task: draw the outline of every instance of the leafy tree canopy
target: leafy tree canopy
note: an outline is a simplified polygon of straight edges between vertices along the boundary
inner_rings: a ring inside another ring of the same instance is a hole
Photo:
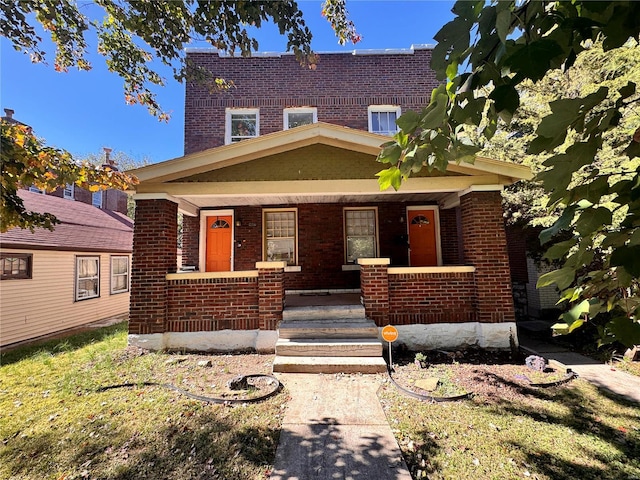
[[[258,43],[249,32],[249,27],[260,27],[263,22],[272,21],[288,39],[287,50],[294,52],[300,62],[312,67],[318,59],[311,49],[311,34],[295,1],[186,0],[178,1],[132,0],[96,0],[89,10],[74,1],[34,0],[0,1],[0,33],[18,50],[29,54],[33,62],[44,62],[47,56],[40,31],[48,33],[55,47],[54,69],[64,72],[73,67],[87,71],[92,67],[87,59],[88,35],[96,35],[98,52],[104,57],[109,69],[123,78],[125,99],[130,104],[145,105],[150,113],[163,121],[169,118],[158,103],[153,88],[164,85],[166,80],[156,71],[153,62],[158,61],[172,69],[174,78],[179,81],[192,80],[208,83],[213,91],[229,88],[233,80],[213,78],[208,71],[191,66],[186,62],[184,48],[194,41],[203,40],[222,51],[245,56],[258,49]],[[72,183],[95,190],[101,188],[125,188],[135,180],[122,173],[94,166],[88,162],[75,162],[68,152],[48,147],[24,125],[2,122],[2,188],[0,210],[2,217],[1,232],[13,227],[30,228],[53,228],[56,219],[51,215],[27,212],[17,192],[19,188],[33,186],[49,191],[63,185]],[[332,25],[341,44],[350,41],[356,43],[360,38],[348,17],[344,0],[325,0],[322,13]],[[88,18],[82,12],[101,10],[102,18]]]
[[[420,112],[407,112],[396,121],[401,131],[382,150],[378,160],[391,165],[378,174],[381,188],[399,188],[403,180],[422,168],[445,170],[449,162],[472,161],[482,145],[475,141],[478,135],[491,140],[502,122],[508,124],[523,107],[523,83],[537,84],[553,71],[573,71],[579,54],[600,41],[605,52],[613,53],[630,47],[636,56],[640,29],[640,2],[552,1],[458,1],[452,9],[456,17],[437,33],[432,65],[443,84],[433,92],[430,104]],[[542,277],[538,285],[556,284],[564,293],[564,298],[576,305],[564,317],[572,330],[593,318],[606,318],[601,333],[603,343],[616,340],[628,345],[640,343],[638,280],[640,272],[640,172],[637,168],[623,177],[594,167],[594,161],[603,150],[606,136],[614,131],[620,143],[612,153],[620,166],[640,156],[640,130],[630,118],[638,116],[638,88],[633,80],[621,86],[601,85],[596,91],[582,91],[556,99],[547,104],[548,112],[534,127],[534,138],[528,143],[527,154],[549,154],[537,179],[549,196],[548,208],[559,208],[562,214],[540,237],[541,243],[548,245],[547,258],[562,261],[562,267]],[[569,240],[557,241],[564,231],[574,233]],[[601,251],[604,262],[594,264],[594,259]]]

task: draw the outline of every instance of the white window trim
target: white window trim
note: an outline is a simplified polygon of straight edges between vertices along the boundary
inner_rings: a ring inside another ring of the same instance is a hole
[[[45,194],[45,191],[34,186],[30,186],[29,189],[30,192],[40,194]]]
[[[99,190],[95,192],[92,192],[92,205],[98,208],[102,208],[104,203],[104,194],[103,190]],[[100,201],[98,206],[94,201],[94,198],[99,194]]]
[[[289,130],[289,119],[288,117],[290,113],[313,113],[313,118],[312,123],[317,123],[317,107],[293,107],[289,108],[285,108],[283,111],[283,122],[284,130]]]
[[[375,256],[380,256],[379,229],[378,207],[372,206],[364,206],[360,207],[343,207],[343,224],[344,258],[344,265],[357,265],[357,259],[355,263],[351,263],[347,261],[348,256],[347,247],[347,238],[346,211],[353,211],[372,210],[374,211],[375,227],[375,250],[376,248]]]
[[[63,189],[63,198],[66,199],[74,200],[75,186],[75,184],[71,183],[73,184],[67,184]]]
[[[129,292],[130,288],[131,274],[131,263],[129,255],[115,255],[110,257],[111,268],[110,273],[110,293],[111,295]],[[114,270],[113,261],[116,259],[121,259],[124,258],[127,260],[127,270],[126,274],[118,274],[114,274]],[[127,279],[126,285],[125,289],[117,290],[114,289],[115,282],[114,281],[114,277],[116,276],[122,276],[126,275]]]
[[[225,144],[232,144],[231,127],[231,120],[233,114],[256,114],[256,133],[255,137],[246,137],[249,138],[255,138],[260,136],[260,115],[259,108],[226,108],[225,113]]]
[[[231,266],[230,264],[231,271],[234,271],[235,257],[235,250],[234,246],[235,242],[235,218],[233,210],[228,209],[226,210],[200,210],[200,227],[199,250],[199,272],[206,272],[206,246],[207,224],[207,218],[211,216],[232,216],[231,229],[232,227],[231,236]]]
[[[285,266],[285,271],[299,271],[290,267],[299,267],[299,248],[298,241],[299,237],[298,208],[293,207],[291,208],[263,208],[262,213],[262,260],[267,262],[267,241],[266,214],[274,212],[294,212],[295,228],[294,249],[295,247],[295,263],[292,265]]]
[[[373,131],[372,126],[372,113],[392,112],[396,112],[396,119],[400,117],[401,113],[401,107],[396,105],[370,105],[368,108],[368,132],[384,135],[383,133]],[[396,133],[398,130],[397,125],[396,127]]]
[[[76,302],[81,301],[92,299],[100,297],[101,268],[100,263],[100,256],[76,256],[75,281],[74,295],[74,299]],[[97,283],[98,287],[96,295],[84,297],[79,297],[79,265],[81,260],[94,260],[95,258],[98,262],[97,278],[98,282]]]
[[[408,212],[415,210],[433,210],[434,212],[435,229],[436,241],[437,265],[442,266],[441,234],[440,230],[439,207],[436,205],[428,205],[424,206],[409,206],[405,208],[407,213],[406,218],[407,237],[410,242],[409,231],[410,225]],[[409,264],[410,262],[410,255],[408,255]]]

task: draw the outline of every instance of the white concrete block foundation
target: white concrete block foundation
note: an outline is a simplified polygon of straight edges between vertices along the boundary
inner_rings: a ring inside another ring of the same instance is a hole
[[[172,350],[203,352],[228,352],[248,350],[256,351],[260,353],[274,353],[278,335],[276,331],[250,330],[219,330],[221,331],[183,332],[166,332],[162,334],[129,334],[128,339],[129,345],[151,350]]]
[[[511,344],[518,345],[517,331],[515,322],[499,323],[489,323],[469,322],[457,324],[449,323],[421,325],[423,324],[403,325],[396,326],[399,336],[394,345],[402,344],[412,351],[438,349],[452,349],[475,345],[482,348],[495,349],[511,349]]]

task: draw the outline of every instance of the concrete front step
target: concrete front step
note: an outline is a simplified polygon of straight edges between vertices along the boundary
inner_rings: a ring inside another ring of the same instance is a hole
[[[285,321],[281,322],[278,328],[279,338],[294,339],[337,339],[341,338],[346,339],[365,338],[374,339],[378,339],[378,328],[373,321],[363,318],[358,319],[342,319],[320,320],[305,320]]]
[[[332,319],[361,318],[365,318],[365,311],[363,306],[359,305],[336,305],[332,306],[316,306],[288,307],[283,310],[283,321],[301,319],[301,320],[320,319]]]
[[[382,343],[377,339],[370,339],[366,338],[362,339],[341,339],[337,338],[333,339],[324,338],[318,339],[294,339],[280,338],[276,344],[276,355],[287,356],[336,357],[380,357],[382,354]]]
[[[331,357],[301,356],[286,356],[276,355],[273,366],[273,371],[283,373],[364,373],[368,374],[385,372],[387,367],[385,362],[382,356],[376,357],[345,357],[335,356]]]

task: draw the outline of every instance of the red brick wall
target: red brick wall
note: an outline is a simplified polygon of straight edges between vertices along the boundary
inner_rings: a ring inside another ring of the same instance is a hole
[[[167,289],[166,274],[175,272],[177,263],[177,204],[166,200],[137,200],[136,205],[136,219],[134,230],[131,282],[129,333],[137,334],[164,333],[167,316]]]
[[[478,322],[498,322],[515,321],[505,230],[503,221],[500,192],[472,192],[461,197],[462,234],[464,245],[464,255],[465,263],[476,267],[475,277],[476,279]]]
[[[280,57],[221,58],[214,52],[190,52],[187,59],[210,70],[215,76],[234,81],[235,87],[224,93],[210,93],[205,86],[187,83],[185,106],[185,155],[224,144],[225,120],[225,108],[260,108],[260,135],[283,130],[283,108],[305,106],[316,106],[318,121],[364,130],[368,129],[367,106],[372,105],[400,105],[403,111],[420,109],[429,103],[431,92],[437,85],[434,72],[430,68],[431,50],[423,49],[408,55],[391,54],[375,55],[354,55],[350,53],[322,54],[315,70],[301,67],[291,54]]]
[[[379,326],[384,326],[389,324],[389,293],[388,268],[388,264],[380,264],[376,265],[361,265],[360,275],[361,283],[361,288],[366,317],[374,321]]]
[[[183,215],[182,234],[182,265],[189,266],[196,266],[196,271],[199,267],[199,252],[200,220],[200,216],[193,216]]]
[[[430,273],[408,274],[389,274],[389,323],[396,325],[442,323],[457,323],[477,321],[477,317],[473,304],[475,293],[474,272],[465,272],[463,273]]]
[[[282,319],[282,314],[284,307],[284,272],[283,268],[263,268],[258,269],[259,275],[258,283],[259,301],[259,327],[263,330],[275,330],[278,324]]]
[[[255,330],[259,328],[258,302],[258,280],[255,276],[250,278],[169,280],[167,290],[167,331],[176,332],[214,331],[227,329],[244,330]]]
[[[457,214],[458,209],[451,208],[451,209],[439,210],[440,222],[441,246],[443,265],[464,265],[459,246],[459,241],[460,235]]]

